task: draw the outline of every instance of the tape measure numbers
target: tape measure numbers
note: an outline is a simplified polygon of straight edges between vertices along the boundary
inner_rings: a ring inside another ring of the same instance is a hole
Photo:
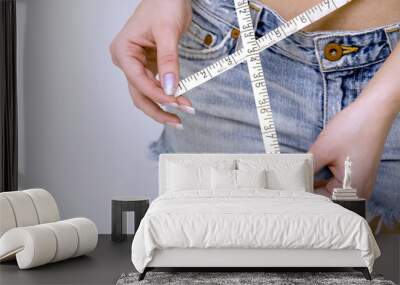
[[[259,48],[257,52],[260,52],[265,49],[286,38],[294,33],[299,31],[336,10],[341,7],[352,1],[353,0],[324,0],[324,1],[292,19],[257,40],[257,44]],[[219,60],[207,67],[187,77],[179,82],[177,92],[175,96],[180,96],[198,86],[219,75],[246,60],[248,53],[243,49],[241,49],[236,52],[226,57]]]
[[[255,99],[265,151],[269,153],[279,153],[279,147],[266,85],[263,72],[259,53],[265,49],[310,25],[329,14],[352,1],[353,0],[325,0],[288,21],[257,40],[256,40],[249,7],[247,0],[235,0],[235,6],[241,33],[243,48],[228,56],[219,60],[207,67],[187,77],[179,82],[176,97],[180,96],[187,92],[221,74],[239,64],[247,60],[251,83]]]
[[[271,108],[265,79],[262,66],[260,55],[258,52],[258,47],[254,31],[249,5],[247,0],[235,0],[235,6],[241,33],[241,37],[244,48],[249,56],[247,58],[247,62],[253,93],[255,100],[258,118],[260,125],[261,133],[263,140],[264,148],[266,153],[280,153],[279,145]]]

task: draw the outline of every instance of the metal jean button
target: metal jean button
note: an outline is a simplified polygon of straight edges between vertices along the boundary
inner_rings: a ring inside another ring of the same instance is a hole
[[[324,49],[324,55],[327,60],[332,61],[336,61],[340,59],[343,55],[343,51],[341,47],[338,44],[334,43],[329,43],[331,44],[327,44]]]
[[[231,31],[231,38],[236,39],[238,39],[240,35],[240,30],[236,28],[233,28]]]
[[[211,34],[207,34],[204,38],[203,41],[204,45],[209,46],[213,43],[213,36]]]
[[[343,55],[349,54],[355,52],[359,51],[359,47],[353,46],[348,46],[340,45],[336,43],[330,43],[325,46],[324,51],[324,56],[327,60],[332,61],[336,61],[341,59]]]

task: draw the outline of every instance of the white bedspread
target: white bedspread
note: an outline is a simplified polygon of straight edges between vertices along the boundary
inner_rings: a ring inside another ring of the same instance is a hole
[[[157,249],[174,248],[253,248],[328,249],[356,249],[360,250],[367,267],[372,271],[374,260],[381,254],[367,222],[358,215],[332,202],[327,198],[306,192],[249,189],[237,191],[219,191],[215,193],[204,191],[184,191],[167,193],[154,200],[139,227],[132,244],[132,262],[140,273],[152,259],[153,251]]]

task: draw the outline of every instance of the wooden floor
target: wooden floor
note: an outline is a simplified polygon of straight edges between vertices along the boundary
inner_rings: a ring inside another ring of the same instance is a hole
[[[126,241],[119,243],[112,242],[110,235],[100,235],[98,244],[96,250],[87,256],[83,256],[68,260],[46,265],[32,269],[26,270],[19,270],[15,261],[0,264],[0,285],[19,284],[30,284],[34,285],[39,284],[109,284],[115,284],[121,274],[125,272],[133,272],[134,268],[131,262],[130,255],[130,250],[132,237],[128,237]]]

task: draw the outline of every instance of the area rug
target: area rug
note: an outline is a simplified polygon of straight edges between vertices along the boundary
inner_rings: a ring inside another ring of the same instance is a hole
[[[361,273],[357,272],[267,272],[148,272],[144,280],[138,282],[138,273],[126,273],[121,275],[116,285],[139,285],[153,284],[162,285],[167,284],[172,285],[201,284],[224,285],[245,285],[249,284],[284,285],[312,284],[321,285],[356,285],[360,284],[377,285],[395,285],[395,283],[384,279],[379,275],[373,275],[373,281],[366,280]]]

